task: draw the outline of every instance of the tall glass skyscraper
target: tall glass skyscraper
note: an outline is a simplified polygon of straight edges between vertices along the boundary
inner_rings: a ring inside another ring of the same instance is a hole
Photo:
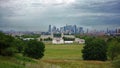
[[[51,25],[49,25],[49,27],[48,32],[51,33],[52,29],[51,30]]]

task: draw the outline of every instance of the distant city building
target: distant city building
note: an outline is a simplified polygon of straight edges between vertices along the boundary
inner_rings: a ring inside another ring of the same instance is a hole
[[[77,32],[77,26],[75,24],[73,27],[74,30],[74,34],[78,33]]]
[[[62,37],[63,37],[63,34],[54,34],[52,35],[53,37],[52,43],[55,44],[64,44],[64,41]]]
[[[49,29],[48,30],[49,33],[58,33],[71,34],[77,34],[84,33],[83,27],[78,27],[75,25],[68,25],[66,24],[65,26],[58,28],[55,26],[51,27],[51,25],[49,25]]]
[[[57,30],[56,26],[53,26],[52,31],[54,33],[56,33],[56,28]]]
[[[85,42],[85,40],[83,39],[75,38],[75,42],[79,43],[80,44],[84,44]]]
[[[48,32],[51,33],[52,29],[51,30],[51,25],[49,25],[49,27]]]
[[[23,38],[24,42],[25,40],[29,41],[30,40],[34,40],[36,38]]]
[[[120,29],[118,29],[117,33],[120,33]]]

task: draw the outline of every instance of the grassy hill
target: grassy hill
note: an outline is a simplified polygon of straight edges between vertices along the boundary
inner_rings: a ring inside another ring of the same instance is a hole
[[[82,55],[81,51],[83,47],[83,45],[75,44],[56,45],[50,44],[46,44],[45,52],[45,56],[40,60],[37,60],[26,57],[21,56],[21,54],[17,54],[16,56],[12,57],[6,57],[0,56],[0,68],[112,68],[111,63],[108,61],[102,62],[104,61],[86,61],[82,60]]]

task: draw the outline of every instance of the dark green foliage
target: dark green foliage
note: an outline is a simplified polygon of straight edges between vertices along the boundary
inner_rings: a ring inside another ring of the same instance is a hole
[[[15,39],[13,44],[16,49],[18,53],[22,53],[26,45],[23,40],[17,39]]]
[[[7,56],[12,56],[15,52],[16,49],[14,48],[13,43],[15,39],[15,38],[9,35],[5,35],[5,34],[0,32],[0,55]]]
[[[120,55],[117,59],[112,62],[114,68],[120,68]]]
[[[119,38],[112,38],[108,39],[108,55],[111,60],[113,60],[120,55],[120,45],[119,40],[120,42]]]
[[[95,37],[92,38],[88,38],[86,39],[86,43],[83,50],[82,51],[83,55],[83,59],[86,60],[99,60],[103,61],[107,60],[107,56],[106,51],[107,53],[107,47],[105,41],[101,39],[97,38],[93,38]]]
[[[44,39],[44,41],[52,41],[52,38],[48,37],[49,38]]]
[[[15,54],[13,53],[20,52],[18,53],[22,52],[25,46],[25,43],[21,40],[17,38],[15,38],[9,35],[5,35],[5,34],[0,32],[0,55],[7,56],[11,56]]]
[[[53,34],[54,37],[61,37],[61,34]]]
[[[25,34],[27,35],[23,35],[20,37],[27,38],[37,38],[41,36],[40,34]]]
[[[9,47],[5,49],[0,53],[4,56],[13,56],[16,51],[17,50],[13,47]]]
[[[75,39],[75,38],[63,37],[64,41],[74,41]]]
[[[44,55],[44,50],[45,46],[44,43],[40,42],[36,40],[32,40],[28,41],[27,45],[24,51],[24,55],[32,58],[38,59],[43,57]]]

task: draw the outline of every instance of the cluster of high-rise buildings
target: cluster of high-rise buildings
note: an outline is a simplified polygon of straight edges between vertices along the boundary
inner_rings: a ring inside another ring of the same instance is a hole
[[[84,33],[83,27],[79,27],[75,25],[66,25],[59,28],[58,28],[55,26],[53,26],[49,25],[49,27],[48,32],[51,33],[58,33],[71,34],[77,34]]]

